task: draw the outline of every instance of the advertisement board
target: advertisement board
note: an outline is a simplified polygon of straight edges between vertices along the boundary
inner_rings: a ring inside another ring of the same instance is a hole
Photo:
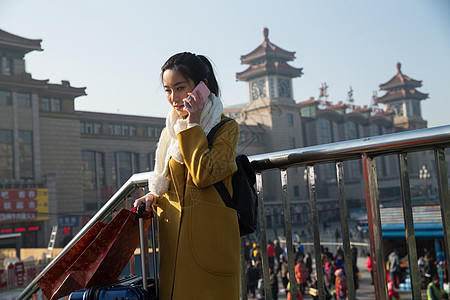
[[[49,200],[48,189],[44,188],[40,188],[36,189],[4,189],[0,190],[0,223],[23,222],[41,221],[49,219]]]

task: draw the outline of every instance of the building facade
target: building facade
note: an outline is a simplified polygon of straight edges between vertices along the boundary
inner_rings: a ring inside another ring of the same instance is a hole
[[[85,88],[72,87],[68,81],[63,81],[58,85],[45,80],[34,79],[26,70],[25,55],[32,51],[41,51],[41,40],[31,40],[0,30],[0,233],[22,233],[22,247],[46,247],[53,226],[59,226],[55,247],[61,246],[84,225],[87,221],[133,173],[147,171],[152,168],[154,153],[159,134],[164,126],[164,118],[157,118],[75,111],[74,106],[75,99],[86,95]]]

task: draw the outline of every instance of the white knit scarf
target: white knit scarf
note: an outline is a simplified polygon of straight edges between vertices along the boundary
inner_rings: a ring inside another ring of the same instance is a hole
[[[179,132],[188,128],[187,119],[181,118],[172,106],[169,110],[166,120],[166,127],[162,132],[158,143],[155,155],[155,167],[153,172],[151,172],[148,180],[149,188],[149,192],[158,196],[167,192],[169,184],[167,177],[169,170],[169,161],[171,157],[181,164],[185,164],[180,150],[180,146],[177,137]],[[204,108],[201,115],[200,124],[206,136],[212,128],[218,123],[220,122],[223,111],[223,106],[221,100],[212,93],[206,100]]]

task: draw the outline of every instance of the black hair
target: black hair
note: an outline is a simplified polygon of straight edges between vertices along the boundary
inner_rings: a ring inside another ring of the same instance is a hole
[[[206,83],[211,92],[218,96],[219,96],[219,89],[218,85],[212,66],[210,62],[206,57],[202,55],[198,55],[188,52],[184,52],[173,55],[169,58],[164,64],[161,68],[161,80],[163,76],[163,73],[167,70],[175,70],[181,73],[185,77],[193,80],[194,84],[196,85],[202,81],[206,80],[205,84]]]

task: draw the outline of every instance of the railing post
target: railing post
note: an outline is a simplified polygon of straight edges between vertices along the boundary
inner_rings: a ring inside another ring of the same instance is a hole
[[[318,213],[316,195],[316,190],[315,177],[314,166],[307,166],[307,170],[309,190],[310,196],[312,221],[314,242],[314,249],[316,268],[318,289],[319,291],[319,300],[325,300],[324,278],[321,254],[320,236],[319,227]]]
[[[435,156],[439,193],[441,209],[442,224],[443,228],[444,236],[444,240],[447,265],[450,261],[450,199],[448,185],[448,181],[446,165],[445,160],[445,153],[444,149],[436,149],[435,152]]]
[[[343,162],[337,162],[336,165],[337,183],[338,189],[338,193],[340,209],[341,223],[342,239],[344,251],[346,272],[347,276],[348,290],[348,295],[349,299],[356,299],[356,295],[354,277],[354,272],[352,260],[352,256],[350,248],[350,238],[348,222],[348,214],[346,202],[344,182],[343,166]]]
[[[379,199],[375,163],[374,159],[365,154],[362,155],[363,169],[363,173],[365,189],[366,203],[371,251],[373,267],[374,279],[375,295],[377,300],[387,300],[388,298],[385,264],[383,252],[381,219],[380,214]]]
[[[415,235],[413,216],[411,197],[409,175],[408,167],[407,162],[407,153],[401,153],[398,155],[399,159],[399,163],[400,177],[403,205],[403,209],[405,228],[406,240],[408,248],[408,254],[411,284],[412,284],[412,291],[413,299],[421,299],[421,292],[417,255],[417,251]]]
[[[248,298],[247,284],[246,275],[246,271],[245,252],[244,254],[245,248],[244,237],[242,237],[241,240],[240,256],[241,268],[241,286],[240,290],[241,292],[240,299],[243,300],[247,300]]]
[[[292,228],[291,224],[290,205],[289,200],[288,189],[287,170],[285,169],[280,170],[282,189],[282,197],[284,216],[285,227],[286,237],[286,246],[288,258],[288,262],[289,276],[291,299],[296,299],[298,288],[295,275],[295,267],[293,245]]]
[[[257,172],[256,177],[256,181],[258,200],[258,215],[260,222],[260,233],[262,258],[263,268],[263,275],[265,294],[266,299],[271,300],[272,298],[271,296],[270,285],[269,269],[267,248],[266,225],[265,212],[264,208],[263,193],[262,174]]]

